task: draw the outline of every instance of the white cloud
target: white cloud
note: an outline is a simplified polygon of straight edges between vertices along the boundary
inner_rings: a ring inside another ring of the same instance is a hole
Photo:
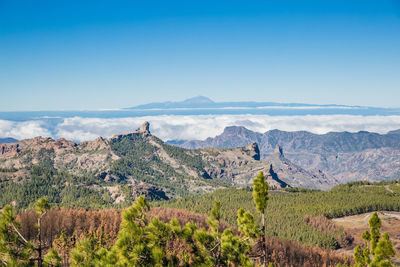
[[[34,120],[32,121],[17,122],[5,120],[0,120],[0,137],[12,137],[20,140],[27,138],[32,138],[38,136],[52,136],[49,130],[45,128],[44,123],[41,121]]]
[[[221,133],[226,126],[243,126],[251,130],[259,132],[263,132],[274,129],[278,129],[288,131],[294,131],[303,130],[321,134],[333,131],[343,131],[356,132],[362,130],[381,133],[385,133],[391,130],[400,129],[400,116],[365,116],[343,115],[317,115],[295,116],[276,116],[254,115],[189,115],[185,116],[169,115],[153,116],[108,119],[75,117],[66,119],[56,127],[56,137],[63,137],[80,141],[97,138],[97,136],[110,137],[115,134],[133,131],[137,128],[145,121],[149,121],[151,125],[150,129],[153,134],[164,140],[177,139],[204,139],[208,137],[213,137]]]
[[[37,136],[51,136],[55,138],[64,138],[79,141],[93,140],[99,136],[110,137],[116,134],[130,132],[138,128],[145,120],[151,123],[150,129],[153,134],[164,140],[179,139],[204,139],[208,137],[213,137],[221,133],[228,126],[243,126],[253,131],[262,132],[274,129],[289,131],[303,130],[321,134],[333,131],[343,131],[356,132],[362,130],[381,133],[385,133],[391,130],[400,129],[400,116],[365,116],[343,115],[322,115],[288,116],[244,115],[163,115],[161,116],[153,116],[118,118],[89,118],[77,117],[67,118],[54,126],[54,130],[48,129],[46,124],[39,120],[19,122],[0,120],[0,137],[13,137],[18,139],[31,138]]]

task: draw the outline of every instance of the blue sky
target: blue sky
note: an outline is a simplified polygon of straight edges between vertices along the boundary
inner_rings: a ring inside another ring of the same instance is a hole
[[[157,101],[179,100],[198,95],[205,95],[216,101],[234,101],[249,100],[327,104],[342,104],[399,107],[400,91],[400,1],[339,1],[164,1],[24,1],[0,0],[0,111],[119,108]]]

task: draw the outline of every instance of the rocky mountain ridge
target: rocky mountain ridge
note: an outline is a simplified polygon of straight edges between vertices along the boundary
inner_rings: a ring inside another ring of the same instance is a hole
[[[63,139],[54,140],[46,137],[34,137],[36,138],[22,140],[16,143],[6,144],[0,144],[0,166],[3,168],[15,168],[19,169],[29,167],[27,166],[38,164],[46,158],[50,158],[56,169],[68,169],[69,172],[78,174],[84,171],[98,171],[104,169],[108,163],[119,158],[109,147],[109,140],[100,137],[92,141],[77,143]]]
[[[192,150],[180,148],[166,144],[150,133],[149,123],[144,123],[142,128],[130,133],[116,135],[108,139],[100,137],[90,142],[76,143],[63,139],[54,140],[50,138],[39,137],[23,140],[16,143],[0,145],[0,184],[11,186],[16,183],[29,184],[34,174],[39,171],[33,166],[42,166],[40,173],[45,174],[50,184],[55,188],[59,187],[63,190],[75,190],[80,187],[105,193],[100,190],[106,190],[115,203],[144,194],[153,199],[165,199],[212,191],[218,188],[233,186],[242,187],[251,186],[253,178],[261,171],[265,173],[268,183],[275,188],[291,186],[297,187],[302,186],[315,189],[328,189],[337,184],[335,180],[320,173],[307,171],[292,163],[284,157],[282,149],[278,149],[275,157],[270,158],[266,161],[261,159],[260,151],[257,143],[251,143],[245,146],[232,149],[210,148]],[[56,184],[52,184],[52,176],[65,177]],[[36,179],[36,183],[40,182],[41,176]]]
[[[208,147],[219,147],[234,148],[250,142],[257,142],[260,148],[261,158],[266,159],[272,154],[277,145],[281,146],[285,152],[286,157],[295,164],[307,170],[321,170],[328,175],[335,177],[341,183],[356,180],[368,180],[377,181],[387,179],[396,179],[400,174],[400,130],[388,132],[387,134],[381,134],[362,131],[356,133],[342,132],[332,132],[320,135],[304,131],[288,132],[277,130],[273,130],[263,133],[259,133],[249,130],[244,127],[231,126],[225,128],[224,132],[214,138],[208,138],[202,141],[197,140],[181,142],[170,142],[182,147],[192,149]]]

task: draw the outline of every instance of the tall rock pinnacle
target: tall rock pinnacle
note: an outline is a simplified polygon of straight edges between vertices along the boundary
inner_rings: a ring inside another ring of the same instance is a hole
[[[250,156],[254,159],[256,160],[260,160],[260,151],[257,143],[252,143],[248,145],[247,148],[250,152]]]
[[[283,156],[283,151],[282,147],[281,147],[277,144],[274,150],[274,153],[280,155],[278,156]]]

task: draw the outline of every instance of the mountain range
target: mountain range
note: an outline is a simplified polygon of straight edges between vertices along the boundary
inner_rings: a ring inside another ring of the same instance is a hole
[[[155,102],[126,108],[125,110],[153,112],[157,110],[169,113],[174,111],[191,110],[206,110],[212,113],[224,111],[222,113],[233,114],[241,113],[262,114],[266,114],[266,113],[275,115],[282,114],[288,115],[303,114],[342,114],[365,115],[400,115],[400,108],[386,108],[363,106],[348,105],[328,104],[323,105],[319,104],[293,103],[289,103],[246,101],[216,102],[205,96],[198,96],[181,101]]]
[[[254,132],[242,127],[227,127],[221,135],[201,141],[178,141],[166,143],[150,133],[149,123],[145,122],[141,129],[107,138],[100,137],[92,141],[77,143],[64,139],[54,140],[50,138],[37,137],[12,143],[0,144],[0,203],[9,203],[11,199],[20,199],[19,207],[24,207],[25,203],[31,203],[30,199],[44,192],[54,197],[54,201],[64,203],[82,201],[82,196],[87,197],[87,203],[93,203],[93,199],[102,201],[99,205],[124,203],[144,193],[149,199],[167,199],[209,192],[219,188],[252,186],[252,179],[262,170],[270,186],[275,188],[296,187],[327,190],[338,184],[356,180],[364,180],[379,181],[399,178],[400,170],[400,130],[394,131],[382,135],[368,132],[349,133],[343,132],[320,135],[302,131],[298,132],[287,132],[276,130],[260,133]]]
[[[83,196],[93,199],[105,201],[111,205],[134,199],[140,194],[144,194],[151,199],[167,199],[213,191],[218,188],[251,186],[253,178],[262,170],[265,174],[268,182],[273,188],[292,187],[303,187],[315,189],[328,189],[339,183],[335,178],[317,170],[306,170],[286,159],[280,146],[273,153],[262,161],[258,144],[253,142],[237,148],[207,148],[192,150],[169,145],[150,133],[149,125],[146,121],[141,129],[125,134],[118,134],[108,139],[100,137],[92,141],[77,143],[63,139],[54,140],[50,138],[38,137],[7,144],[0,144],[0,203],[18,199],[17,206],[24,207],[24,203],[30,203],[27,198],[33,198],[45,191],[47,195],[53,196],[55,202],[82,201]]]
[[[129,109],[165,109],[188,108],[249,108],[270,106],[273,107],[279,106],[280,107],[318,107],[325,108],[329,107],[344,108],[363,108],[359,106],[333,105],[316,105],[312,104],[292,103],[263,102],[248,101],[232,102],[215,102],[209,98],[204,96],[197,96],[181,101],[155,102],[128,108]]]
[[[224,129],[223,133],[213,138],[208,138],[202,141],[198,140],[187,141],[177,140],[167,142],[182,147],[192,149],[211,147],[217,147],[231,148],[238,147],[251,142],[255,142],[259,144],[261,157],[267,159],[273,152],[275,147],[278,145],[283,148],[286,157],[296,165],[308,170],[320,170],[326,174],[332,176],[341,183],[356,180],[368,180],[375,181],[397,179],[400,177],[400,130],[392,131],[385,134],[381,134],[363,131],[355,133],[345,132],[332,132],[320,135],[304,131],[290,132],[275,130],[268,131],[264,133],[260,133],[249,130],[244,127],[231,126]]]

